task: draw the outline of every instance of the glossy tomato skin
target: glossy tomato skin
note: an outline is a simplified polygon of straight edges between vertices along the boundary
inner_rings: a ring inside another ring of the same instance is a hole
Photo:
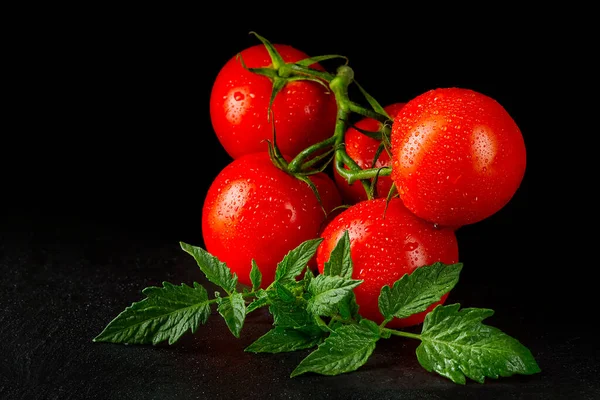
[[[497,101],[479,92],[462,88],[441,88],[428,91],[409,101],[396,116],[392,126],[391,138],[392,150],[392,178],[405,205],[418,216],[438,224],[457,228],[480,221],[494,214],[509,202],[521,184],[526,169],[526,150],[523,136],[515,121]]]
[[[387,167],[391,165],[390,157],[387,151],[383,150],[379,155],[375,164],[372,164],[381,142],[362,133],[353,127],[349,127],[345,133],[344,141],[347,154],[363,169]],[[354,204],[360,201],[367,199],[367,195],[361,183],[359,182],[353,182],[350,186],[334,167],[334,178],[344,201],[347,204]],[[376,193],[376,197],[386,197],[392,185],[392,180],[390,176],[381,176],[377,178]],[[378,131],[381,126],[380,122],[372,118],[363,118],[353,125],[357,128],[372,132]],[[405,104],[404,102],[399,102],[383,107],[390,117],[393,118]]]
[[[213,85],[210,97],[210,115],[213,128],[222,146],[233,159],[242,155],[267,150],[267,140],[273,140],[273,124],[268,118],[268,108],[273,85],[269,78],[246,70],[238,58],[234,55],[222,68],[217,75]],[[310,145],[321,141],[333,135],[337,111],[337,106],[334,95],[324,86],[315,82],[303,80],[290,82],[277,94],[272,107],[277,144],[283,154],[294,156]],[[260,44],[241,50],[240,55],[248,68],[268,67],[273,63],[264,45]],[[275,44],[274,46],[286,62],[295,62],[309,57],[305,53],[289,45]],[[314,64],[312,68],[324,70],[319,64]]]
[[[328,261],[332,250],[345,231],[349,232],[351,257],[353,262],[353,278],[364,280],[354,291],[361,316],[380,323],[384,320],[378,308],[378,300],[381,289],[384,285],[392,285],[406,273],[410,273],[419,267],[432,264],[438,261],[450,264],[458,262],[458,245],[454,230],[445,228],[437,228],[432,224],[417,217],[404,206],[397,196],[390,201],[386,210],[386,198],[366,200],[351,206],[335,217],[322,232],[323,241],[317,250],[317,261],[319,272],[323,272],[324,264]],[[426,314],[437,305],[444,303],[450,293],[446,293],[438,302],[434,303],[425,311],[403,319],[393,319],[387,327],[406,327],[422,323]]]
[[[229,163],[215,178],[208,190],[202,209],[202,234],[206,250],[228,266],[238,277],[240,283],[250,285],[251,260],[254,259],[262,273],[262,288],[266,287],[273,281],[276,266],[288,252],[306,240],[319,237],[325,215],[312,191],[307,184],[291,176],[274,166],[266,152],[243,155]],[[310,176],[318,190],[326,210],[329,211],[341,204],[341,198],[333,181],[326,173]]]

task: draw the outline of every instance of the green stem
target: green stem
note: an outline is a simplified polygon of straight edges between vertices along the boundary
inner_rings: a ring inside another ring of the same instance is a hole
[[[368,180],[378,176],[378,177],[391,175],[391,167],[382,167],[380,168],[374,168],[355,170],[344,170],[342,176],[348,181],[349,185],[358,180]]]
[[[332,332],[334,331],[330,328],[329,324],[325,323],[325,321],[320,317],[322,316],[314,316],[315,320],[318,321],[318,325],[323,327],[330,331],[328,332]]]
[[[382,333],[385,332],[391,335],[409,338],[413,339],[422,340],[421,334],[415,334],[408,332],[393,329],[389,328],[385,328],[385,325],[392,319],[387,319],[382,322],[379,326]],[[345,324],[356,324],[356,320],[345,320],[338,316],[333,316],[330,322],[337,321],[341,322]]]
[[[352,81],[354,76],[353,70],[349,67],[344,65],[338,68],[338,72],[336,76],[330,83],[330,87],[334,93],[338,106],[337,119],[334,133],[336,153],[335,154],[335,167],[342,177],[348,180],[348,174],[357,173],[362,170],[347,153],[344,146],[344,140],[348,122],[354,103],[349,100],[348,92],[348,88]],[[369,199],[372,197],[369,180],[362,180],[361,183]],[[344,167],[346,164],[349,168],[349,171]]]
[[[415,334],[408,332],[396,330],[388,328],[382,328],[382,331],[384,331],[391,334],[391,335],[398,336],[415,339],[419,340],[423,340],[420,334]]]
[[[380,132],[382,136],[386,136],[389,137],[391,132],[391,126],[393,121],[388,121],[388,123],[386,123],[384,122],[380,129]]]
[[[339,314],[338,314],[331,317],[330,324],[336,321],[347,325],[351,324],[356,325],[358,322],[354,319],[351,317],[347,319],[342,318]]]
[[[389,121],[388,117],[382,114],[376,112],[370,109],[365,108],[357,103],[350,101],[349,100],[347,105],[350,111],[361,115],[367,117],[374,119],[384,124]]]
[[[335,167],[340,175],[341,176],[350,183],[357,180],[353,177],[358,173],[362,171],[362,170],[358,164],[350,157],[341,145],[336,151],[335,163]],[[345,169],[346,165],[349,169]],[[367,187],[364,188],[367,189]]]
[[[336,139],[335,135],[321,142],[315,144],[301,151],[288,165],[288,171],[292,172],[296,172],[300,170],[304,162],[316,152],[323,149],[330,147],[335,143]]]
[[[242,297],[247,298],[252,297],[256,297],[256,292],[254,291],[250,291],[252,292],[245,292],[247,293],[241,292],[242,296]],[[214,298],[209,300],[208,302],[209,304],[213,304],[217,302],[217,298],[216,297]],[[226,295],[228,296],[221,296],[221,298],[225,298],[230,297],[230,294]],[[264,289],[267,290],[269,289]]]

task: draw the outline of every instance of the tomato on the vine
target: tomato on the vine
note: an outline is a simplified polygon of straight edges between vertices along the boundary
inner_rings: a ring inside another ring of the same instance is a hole
[[[346,130],[344,138],[345,149],[349,157],[354,160],[361,169],[377,168],[386,167],[391,165],[390,157],[388,151],[382,149],[378,155],[378,150],[382,142],[363,133],[358,130],[359,129],[370,132],[375,132],[379,131],[381,127],[381,123],[375,119],[371,118],[363,118]],[[334,169],[333,176],[342,196],[343,200],[348,204],[354,204],[360,201],[367,199],[367,195],[360,181],[356,181],[350,184]],[[392,185],[392,181],[390,176],[378,176],[375,188],[375,197],[386,197]],[[400,109],[404,106],[405,102],[397,102],[384,107],[389,116],[393,119]],[[377,155],[377,159],[374,164],[373,162]]]
[[[317,263],[319,272],[323,273],[325,263],[329,260],[330,254],[344,233],[348,231],[350,242],[350,253],[353,264],[353,279],[364,280],[354,291],[360,315],[379,323],[384,321],[378,307],[378,300],[381,289],[384,285],[391,285],[405,274],[410,273],[417,268],[437,262],[453,264],[458,262],[458,245],[455,232],[448,228],[437,228],[431,223],[416,216],[403,205],[400,199],[396,197],[390,200],[386,207],[386,198],[381,198],[362,201],[348,208],[339,214],[326,226],[321,235],[323,240],[317,251]],[[387,327],[406,327],[422,323],[426,314],[439,304],[443,304],[450,293],[446,293],[426,310],[406,318],[392,320]]]
[[[274,129],[276,134],[276,142],[281,152],[293,157],[312,144],[322,141],[332,136],[336,121],[337,105],[334,94],[328,90],[327,85],[307,80],[298,80],[288,81],[275,97],[272,106],[272,118],[269,114],[269,104],[274,85],[270,78],[247,70],[244,65],[248,68],[256,68],[271,67],[272,60],[265,46],[260,44],[245,49],[227,61],[218,73],[213,85],[210,97],[210,115],[213,128],[220,142],[228,154],[234,159],[246,154],[267,150],[267,140],[272,141]],[[285,62],[296,62],[310,57],[292,46],[281,44],[273,44],[274,48],[278,51]],[[319,63],[311,65],[313,69],[324,70]]]
[[[240,284],[251,285],[250,274],[253,258],[262,272],[262,287],[268,286],[274,279],[276,266],[288,252],[306,240],[319,237],[327,213],[341,204],[341,199],[334,182],[327,174],[321,173],[309,176],[320,196],[323,208],[309,185],[275,166],[266,152],[243,155],[229,163],[216,177],[209,188],[202,208],[202,234],[206,250],[228,266],[238,277]]]
[[[392,156],[392,178],[406,207],[422,218],[437,224],[457,228],[480,221],[494,214],[507,204],[517,191],[524,176],[526,165],[526,150],[523,136],[516,123],[503,106],[489,96],[469,89],[459,88],[439,88],[422,93],[406,103],[394,119],[391,134]]]

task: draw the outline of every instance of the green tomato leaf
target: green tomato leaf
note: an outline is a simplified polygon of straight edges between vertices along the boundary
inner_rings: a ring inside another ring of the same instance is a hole
[[[369,330],[375,335],[381,337],[382,333],[382,331],[378,324],[373,321],[363,318],[359,323],[361,326]]]
[[[273,317],[273,325],[285,328],[292,328],[296,329],[312,325],[314,324],[312,316],[307,311],[304,305],[299,303],[289,303],[278,300],[272,300],[269,310]]]
[[[352,292],[347,295],[345,299],[339,303],[338,307],[338,311],[341,318],[345,320],[354,319],[357,321],[361,321],[361,317],[359,313],[359,307],[356,301],[356,298],[354,292]]]
[[[236,292],[227,297],[217,297],[218,309],[219,314],[223,317],[231,333],[237,338],[239,338],[241,330],[244,324],[246,313],[246,308],[244,299],[241,293]]]
[[[275,281],[283,282],[295,280],[297,276],[299,276],[315,254],[319,245],[323,240],[322,238],[308,239],[286,254],[282,261],[278,263],[275,275]]]
[[[250,273],[250,277],[252,285],[252,291],[257,291],[260,287],[262,279],[262,274],[258,267],[257,263],[253,258],[252,261],[252,267]]]
[[[193,288],[184,284],[177,286],[163,281],[163,287],[148,287],[141,292],[148,297],[140,301],[132,304],[111,321],[99,335],[92,340],[96,342],[103,342],[133,344],[151,344],[155,345],[167,339],[169,344],[173,344],[188,330],[195,333],[199,324],[205,324],[210,314],[210,304],[206,289],[194,281]]]
[[[284,302],[289,303],[295,302],[296,301],[296,297],[292,291],[287,287],[283,284],[282,284],[278,281],[274,282],[275,291],[277,298]]]
[[[253,311],[257,309],[267,305],[270,304],[270,301],[266,291],[262,289],[259,289],[255,294],[256,298],[247,306],[246,310],[246,314],[248,314]]]
[[[301,281],[303,291],[305,291],[307,290],[310,283],[315,276],[315,275],[311,269],[307,268]]]
[[[216,258],[201,247],[194,246],[180,241],[181,248],[189,254],[196,260],[197,264],[208,280],[224,289],[229,294],[233,293],[236,288],[238,280],[237,275],[231,271],[227,265]]]
[[[447,293],[457,284],[462,267],[461,263],[453,264],[449,265],[438,262],[431,265],[417,268],[410,273],[404,275],[391,286],[386,285],[382,287],[378,301],[380,310],[383,316],[387,319],[394,317],[399,318],[404,318],[426,310],[428,306],[439,300],[443,295]]]
[[[341,325],[334,331],[319,345],[317,349],[308,355],[294,370],[290,377],[294,377],[309,372],[325,375],[336,375],[349,372],[356,370],[365,364],[375,349],[379,336],[374,333],[368,326],[362,325]]]
[[[323,271],[324,275],[337,276],[350,279],[352,277],[353,267],[353,263],[351,258],[350,245],[350,240],[348,230],[345,231],[336,244],[330,255],[329,260],[325,262]]]
[[[425,317],[421,338],[422,342],[416,350],[418,361],[426,370],[435,372],[459,384],[466,384],[466,377],[483,384],[486,377],[494,378],[510,376],[514,374],[522,374],[527,375],[540,372],[540,368],[529,350],[518,341],[494,327],[483,324],[483,320],[493,315],[493,309],[465,308],[459,311],[459,303],[445,306],[438,306]]]
[[[277,353],[288,352],[315,347],[322,341],[324,334],[319,328],[310,331],[279,327],[276,326],[268,332],[259,338],[245,349],[246,352],[261,353]]]
[[[338,312],[340,303],[346,300],[356,286],[362,283],[362,280],[358,280],[348,279],[337,276],[318,275],[309,283],[308,292],[311,296],[308,300],[306,308],[311,314],[322,316],[331,316]]]

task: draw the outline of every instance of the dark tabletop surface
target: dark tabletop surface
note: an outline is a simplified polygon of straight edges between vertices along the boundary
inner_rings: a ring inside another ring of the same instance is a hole
[[[485,265],[483,254],[495,247],[478,239],[474,228],[461,235],[466,261],[463,277],[448,299],[466,306],[493,308],[497,312],[486,321],[518,339],[532,351],[542,370],[540,374],[487,380],[483,385],[469,381],[462,387],[426,371],[418,364],[415,354],[416,343],[402,337],[381,341],[368,363],[355,372],[332,377],[305,375],[290,379],[289,374],[307,353],[303,352],[269,355],[244,353],[244,348],[271,328],[270,314],[259,311],[249,315],[239,340],[232,336],[219,316],[214,315],[194,334],[189,333],[174,345],[130,346],[91,342],[93,337],[126,306],[142,298],[141,289],[167,281],[177,284],[197,281],[209,287],[192,258],[179,248],[177,239],[199,244],[198,236],[192,228],[163,226],[169,234],[112,223],[13,210],[12,216],[3,218],[0,236],[0,305],[0,399],[217,399],[245,398],[436,399],[454,398],[475,399],[597,399],[600,395],[598,349],[593,326],[555,307],[561,303],[546,290],[536,289],[529,278],[513,279],[502,273],[480,272],[482,268],[501,269],[503,264],[518,253],[499,254]],[[476,244],[484,249],[475,252]]]
[[[229,3],[221,2],[221,13],[166,9],[93,9],[72,19],[65,10],[27,10],[18,26],[23,42],[9,58],[13,70],[9,78],[17,87],[4,114],[15,119],[0,150],[0,396],[1,400],[301,399],[600,399],[600,351],[597,338],[596,260],[587,258],[598,245],[589,241],[595,228],[584,202],[598,198],[591,194],[576,195],[577,175],[567,172],[575,166],[566,147],[581,142],[552,139],[559,134],[577,135],[567,111],[582,115],[579,101],[567,101],[566,88],[576,88],[586,62],[559,63],[571,42],[554,18],[529,18],[519,9],[494,25],[486,12],[485,22],[442,18],[427,24],[396,9],[391,15],[406,15],[401,24],[384,23],[387,18],[369,17],[369,26],[346,25],[335,18],[299,25],[275,16],[267,22],[249,19],[245,10],[232,17]],[[492,308],[496,313],[485,321],[521,341],[537,359],[542,373],[458,385],[419,366],[415,353],[418,342],[398,337],[380,341],[371,359],[356,372],[330,377],[307,374],[292,378],[288,377],[307,351],[272,355],[244,353],[243,349],[272,327],[270,316],[260,310],[248,316],[239,339],[233,338],[218,315],[173,345],[131,346],[92,342],[110,320],[132,303],[142,299],[141,289],[167,281],[174,284],[200,282],[210,288],[192,258],[180,249],[179,240],[202,246],[199,208],[210,181],[229,160],[211,131],[207,100],[214,77],[224,61],[255,41],[247,34],[252,29],[274,41],[288,42],[312,54],[344,54],[350,58],[360,82],[382,103],[402,100],[436,86],[464,86],[490,94],[504,105],[522,128],[528,151],[528,165],[523,184],[508,206],[491,219],[457,230],[463,271],[448,300],[466,307]]]

